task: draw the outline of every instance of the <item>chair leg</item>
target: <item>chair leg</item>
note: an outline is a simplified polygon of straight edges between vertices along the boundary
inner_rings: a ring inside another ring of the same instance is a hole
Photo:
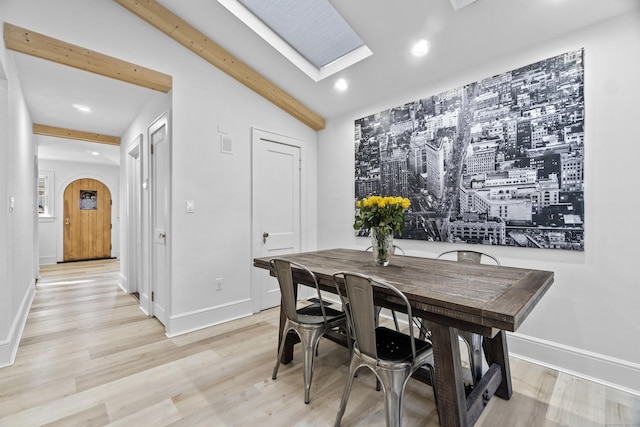
[[[375,327],[378,327],[379,325],[379,319],[382,308],[381,306],[376,306],[374,307],[375,313]]]
[[[310,390],[313,374],[315,362],[315,356],[318,343],[324,332],[322,329],[304,329],[299,331],[300,333],[301,342],[303,353],[303,373],[305,392],[305,402],[307,405],[310,401]]]
[[[392,313],[392,317],[394,322],[394,324],[396,331],[400,331],[399,325],[397,317],[396,312],[392,310],[391,313]]]
[[[482,357],[482,336],[474,333],[463,331],[459,331],[459,335],[463,340],[467,346],[468,351],[470,368],[473,384],[476,385],[480,380],[482,376],[482,364],[483,362]]]
[[[430,375],[430,379],[432,387],[435,405],[438,413],[438,418],[439,416],[438,401],[438,394],[436,385],[435,372],[433,365],[427,363],[427,367]]]
[[[402,423],[402,415],[403,395],[406,382],[409,376],[409,370],[386,370],[384,371],[379,371],[380,377],[383,384],[385,404],[385,414],[387,426],[401,427]]]
[[[344,333],[346,337],[347,341],[348,352],[350,356],[352,355],[353,351],[353,345],[351,337],[351,333],[349,328],[347,325],[344,329]]]
[[[285,344],[286,338],[289,332],[289,323],[288,318],[285,324],[285,328],[284,326],[282,338],[280,342],[278,352],[276,364],[273,371],[272,376],[272,380],[276,379],[279,366],[283,353],[285,346]]]
[[[314,367],[315,357],[315,349],[311,343],[305,343],[307,347],[303,349],[303,368],[304,390],[304,401],[306,405],[310,402],[310,390],[312,379]]]
[[[423,319],[415,317],[413,319],[414,329],[414,331],[417,326],[418,332],[418,338],[421,340],[429,340],[430,342],[430,336],[429,325],[427,321]]]
[[[272,380],[276,380],[279,367],[280,361],[282,354],[282,347],[284,346],[281,346],[281,348],[278,353],[277,358],[276,364],[273,371],[272,376]]]
[[[473,354],[471,358],[473,361],[471,366],[473,379],[474,379],[474,385],[478,384],[482,377],[482,362],[483,364],[482,355],[482,342],[483,336],[476,334],[472,334],[472,344]]]
[[[354,378],[357,374],[359,367],[359,362],[356,357],[352,356],[349,369],[349,373],[343,394],[338,412],[336,418],[335,422],[334,427],[340,427],[341,420],[345,412],[350,393],[353,383]]]
[[[430,335],[429,326],[427,322],[423,320],[422,322],[421,320],[420,326],[419,339],[423,340],[428,339],[430,340]]]

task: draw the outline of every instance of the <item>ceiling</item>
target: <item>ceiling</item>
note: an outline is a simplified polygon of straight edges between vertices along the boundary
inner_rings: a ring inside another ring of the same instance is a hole
[[[150,99],[154,91],[95,74],[16,52],[13,52],[27,104],[34,123],[114,136],[121,136],[141,109]],[[62,160],[111,165],[119,165],[120,151],[119,147],[110,145],[38,135],[38,154],[40,159],[49,160]],[[91,113],[83,112],[73,107],[73,103],[91,107]]]
[[[372,51],[373,55],[330,77],[317,82],[310,78],[215,0],[157,0],[162,4],[298,100],[327,120],[401,93],[410,93],[411,88],[422,87],[478,65],[571,32],[640,8],[639,0],[478,0],[456,11],[449,0],[404,0],[400,2],[377,0],[329,1]],[[152,94],[150,90],[14,52],[14,56],[29,109],[35,123],[120,136]],[[112,164],[118,162],[118,147],[38,136],[40,159],[59,157]],[[430,41],[430,52],[425,56],[417,59],[410,54],[411,46],[421,38]],[[344,78],[350,86],[346,92],[337,92],[333,86],[337,78]],[[91,106],[92,114],[81,113],[70,106],[75,103]],[[87,154],[95,147],[106,153],[99,156]]]

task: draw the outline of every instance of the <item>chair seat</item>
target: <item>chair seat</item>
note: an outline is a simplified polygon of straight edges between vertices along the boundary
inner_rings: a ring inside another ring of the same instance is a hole
[[[382,360],[395,361],[399,362],[406,361],[410,361],[412,357],[411,340],[410,336],[400,332],[384,327],[376,327],[376,346],[378,358]],[[415,339],[416,355],[431,349],[432,345],[424,340]]]
[[[310,324],[320,324],[324,322],[321,306],[318,304],[311,304],[313,305],[306,306],[297,310],[298,319],[301,323]],[[345,319],[345,312],[328,307],[325,303],[324,308],[327,323],[332,323],[337,320]]]

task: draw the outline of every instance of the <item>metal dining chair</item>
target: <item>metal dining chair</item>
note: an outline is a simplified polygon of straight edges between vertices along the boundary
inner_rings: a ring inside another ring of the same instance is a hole
[[[305,404],[310,402],[310,390],[315,362],[315,357],[319,340],[326,333],[332,330],[341,329],[345,334],[350,352],[351,346],[345,312],[330,307],[323,300],[315,274],[303,265],[281,258],[270,259],[271,270],[275,272],[281,292],[281,304],[286,316],[286,321],[282,332],[282,336],[278,351],[277,361],[271,378],[275,381],[285,346],[286,337],[289,331],[294,331],[300,339],[303,353],[303,373],[305,392]],[[309,276],[315,285],[317,296],[317,302],[298,308],[297,290],[298,284],[293,281],[293,268],[304,272]]]
[[[427,367],[436,397],[436,392],[433,371],[433,355],[431,343],[415,338],[412,322],[409,322],[409,334],[377,325],[373,286],[381,287],[396,295],[400,304],[405,305],[408,316],[412,316],[411,307],[405,295],[392,285],[384,281],[353,272],[337,272],[332,276],[347,315],[354,342],[347,380],[334,426],[339,427],[344,414],[356,373],[362,367],[368,367],[382,385],[385,402],[385,416],[387,426],[401,426],[402,420],[403,396],[406,383],[412,374],[422,367]],[[341,289],[339,277],[343,279],[344,293]]]
[[[489,254],[482,252],[471,250],[451,250],[440,253],[437,258],[440,259],[445,259],[449,255],[455,255],[456,261],[461,262],[467,262],[475,264],[481,264],[485,259],[489,259],[496,265],[500,266],[501,264],[497,258]]]
[[[393,251],[392,255],[396,255],[396,253],[395,251],[398,251],[401,256],[405,256],[405,251],[400,247],[394,244],[392,247],[393,247],[394,253]],[[370,246],[366,248],[365,251],[369,251],[373,249],[373,246]]]
[[[483,351],[482,346],[483,336],[467,331],[459,330],[459,336],[466,345],[468,350],[470,370],[474,386],[478,383],[482,376]],[[463,262],[475,264],[480,264],[486,260],[500,267],[501,264],[498,259],[491,255],[482,252],[471,250],[450,250],[442,253],[436,258],[441,259],[454,258],[458,262]]]

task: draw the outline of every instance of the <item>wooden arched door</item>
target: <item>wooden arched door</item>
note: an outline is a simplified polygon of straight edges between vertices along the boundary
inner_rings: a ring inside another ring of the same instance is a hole
[[[64,234],[63,244],[64,248],[64,261],[70,261],[111,258],[111,211],[112,203],[110,191],[102,182],[92,179],[79,179],[69,184],[64,192],[64,216],[63,220]]]

